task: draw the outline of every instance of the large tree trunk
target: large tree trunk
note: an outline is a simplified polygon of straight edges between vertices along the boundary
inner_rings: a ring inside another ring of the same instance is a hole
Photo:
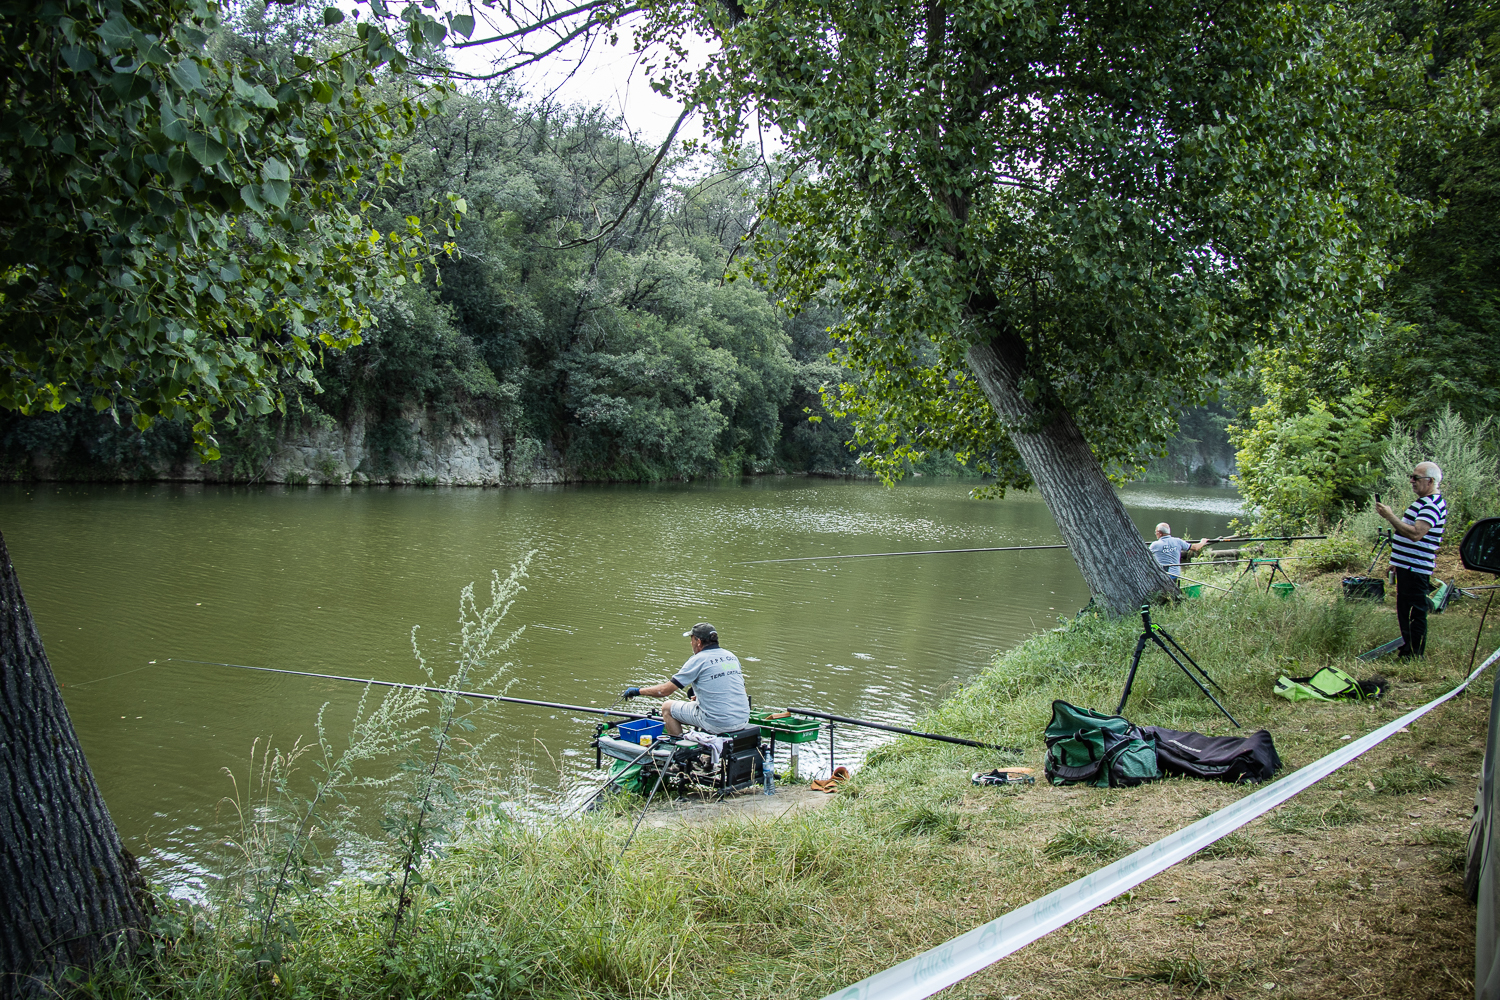
[[[1071,416],[1064,409],[1046,410],[1025,398],[1020,388],[1026,372],[1025,347],[1018,338],[1004,336],[971,345],[967,353],[969,364],[1023,460],[1095,598],[1116,613],[1127,614],[1160,595],[1176,596],[1177,588],[1152,555]]]
[[[56,996],[55,986],[69,968],[88,968],[114,954],[127,954],[147,922],[150,903],[135,859],[123,846],[79,744],[5,546],[0,537],[0,997]]]

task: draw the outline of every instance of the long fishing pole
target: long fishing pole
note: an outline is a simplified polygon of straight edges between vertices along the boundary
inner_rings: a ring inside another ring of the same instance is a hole
[[[1046,549],[1064,549],[1068,547],[1063,544],[1017,546],[906,551],[814,556],[756,560],[738,562],[733,565],[745,565],[825,560],[940,554],[1037,550]]]
[[[1069,548],[1066,544],[1035,545],[944,549],[845,554],[754,560],[737,562],[733,565],[748,565],[843,559],[910,556],[936,554],[948,554],[1059,549]],[[1263,537],[1241,536],[1232,536],[1209,540],[1211,545],[1230,542],[1282,541],[1325,539],[1328,535],[1304,535],[1300,536],[1267,536]]]
[[[192,663],[283,674],[310,678],[325,679],[368,685],[410,689],[494,701],[639,720],[651,718],[650,716],[613,709],[603,709],[560,703],[556,703],[421,685],[275,668],[179,658],[168,658],[169,662]]]
[[[1017,747],[1007,747],[960,738],[916,731],[911,729],[835,715],[802,708],[788,708],[787,711],[801,715],[869,728],[893,732],[941,742],[1014,753],[1024,753],[1024,749]]]

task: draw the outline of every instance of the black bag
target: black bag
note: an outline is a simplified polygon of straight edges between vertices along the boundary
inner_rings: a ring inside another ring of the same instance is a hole
[[[1258,782],[1269,779],[1282,766],[1269,732],[1261,730],[1247,737],[1214,737],[1197,733],[1176,731],[1160,727],[1142,727],[1142,732],[1155,741],[1159,765],[1163,773],[1233,783]]]

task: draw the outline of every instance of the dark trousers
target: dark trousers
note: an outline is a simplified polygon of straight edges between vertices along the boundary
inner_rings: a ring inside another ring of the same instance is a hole
[[[1427,632],[1428,596],[1430,589],[1430,576],[1395,566],[1394,571],[1397,593],[1397,613],[1400,630],[1405,642],[1398,655],[1403,658],[1424,655]]]

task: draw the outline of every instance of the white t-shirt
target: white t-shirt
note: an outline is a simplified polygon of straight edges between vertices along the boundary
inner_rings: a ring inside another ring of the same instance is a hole
[[[1170,535],[1166,535],[1152,542],[1149,547],[1152,553],[1169,575],[1175,578],[1180,574],[1181,554],[1191,549],[1191,543]]]
[[[748,724],[750,708],[740,663],[734,653],[720,647],[709,647],[691,656],[671,679],[681,688],[693,687],[704,728],[720,733],[742,728]]]

